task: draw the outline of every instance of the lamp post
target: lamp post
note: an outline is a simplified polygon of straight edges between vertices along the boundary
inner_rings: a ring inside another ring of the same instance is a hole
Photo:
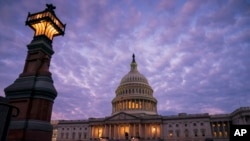
[[[19,76],[14,83],[9,86],[5,88],[5,94],[10,104],[19,108],[20,113],[17,117],[12,119],[9,129],[9,133],[7,139],[9,141],[17,141],[15,140],[24,141],[30,140],[35,141],[48,141],[52,139],[52,132],[53,128],[50,122],[53,104],[55,99],[57,95],[57,92],[53,84],[53,81],[49,69],[51,58],[54,53],[52,46],[52,41],[55,36],[64,35],[65,31],[65,25],[59,20],[55,14],[54,10],[56,7],[51,4],[46,4],[47,8],[43,11],[32,14],[29,13],[26,21],[26,25],[30,27],[35,31],[33,39],[30,44],[27,45],[28,51],[23,71]]]

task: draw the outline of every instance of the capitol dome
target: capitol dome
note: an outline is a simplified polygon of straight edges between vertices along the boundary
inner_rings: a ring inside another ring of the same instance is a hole
[[[137,67],[137,63],[136,63],[134,54],[133,53],[133,58],[131,64],[131,69],[121,80],[120,84],[116,90],[116,96],[112,101],[112,115],[120,112],[124,112],[132,114],[145,114],[156,115],[157,113],[157,101],[153,96],[153,90],[149,84],[148,81],[145,76],[138,71]]]

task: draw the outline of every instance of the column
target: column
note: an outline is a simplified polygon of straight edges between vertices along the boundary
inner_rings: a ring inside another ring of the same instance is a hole
[[[132,101],[132,110],[134,110],[134,100],[130,100]]]
[[[118,135],[117,134],[119,140],[120,138],[120,125],[118,124],[117,129],[117,133]]]
[[[222,136],[225,137],[224,132],[225,134],[225,129],[224,124],[225,124],[223,120],[221,125],[222,127]]]
[[[133,136],[135,136],[136,135],[135,124],[134,122],[133,132]]]
[[[122,101],[122,110],[124,110],[124,101]]]
[[[142,137],[141,128],[141,123],[139,123],[139,136]]]
[[[220,129],[219,131],[218,121],[216,122],[217,132],[217,137],[221,136],[219,134]]]
[[[160,123],[160,136],[162,140],[163,138],[163,123]]]
[[[103,136],[107,137],[107,135],[106,124],[104,126],[104,132]]]
[[[139,99],[138,102],[138,107],[140,111],[141,109],[141,99]]]
[[[109,124],[109,137],[111,140],[111,124]]]
[[[143,105],[142,103],[143,107],[142,109],[145,110],[145,100],[143,98]]]
[[[95,127],[93,125],[92,128],[92,136],[91,134],[92,138],[95,138],[94,131],[95,131]]]
[[[117,139],[117,133],[116,124],[114,124],[114,138]]]
[[[88,138],[92,138],[92,126],[90,124],[89,135],[90,137]]]
[[[132,129],[131,131],[130,127],[131,129],[130,124],[129,122],[129,135],[130,137],[132,133]]]
[[[128,100],[124,101],[126,102],[126,106],[125,106],[127,111],[128,107]]]
[[[149,124],[149,135],[152,140],[152,124]]]
[[[160,127],[157,123],[156,126],[156,137],[160,137],[160,133],[159,128]],[[158,132],[159,132],[159,133],[158,134]]]
[[[212,135],[213,138],[214,136],[214,127],[213,126],[214,122],[210,122],[212,123],[210,124],[212,131],[211,129]]]

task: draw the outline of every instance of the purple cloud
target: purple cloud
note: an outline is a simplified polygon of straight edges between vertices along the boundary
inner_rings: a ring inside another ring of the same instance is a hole
[[[111,115],[111,101],[115,96],[115,91],[119,84],[121,79],[130,70],[131,54],[135,53],[139,71],[147,77],[150,84],[154,90],[154,95],[158,100],[158,113],[164,115],[183,112],[192,113],[202,113],[207,112],[211,114],[220,113],[229,113],[241,106],[250,106],[250,73],[250,47],[250,31],[250,20],[249,16],[250,4],[246,1],[144,1],[114,1],[110,0],[94,1],[53,1],[47,0],[34,3],[30,1],[20,2],[0,2],[0,31],[0,90],[0,95],[5,96],[3,89],[14,81],[22,71],[27,51],[26,46],[32,39],[33,31],[24,25],[28,12],[34,13],[44,9],[46,3],[53,3],[56,7],[55,11],[58,17],[67,25],[64,37],[56,37],[53,42],[53,48],[55,52],[53,56],[50,69],[58,95],[55,101],[52,115],[52,119],[82,119],[92,117],[102,117]]]

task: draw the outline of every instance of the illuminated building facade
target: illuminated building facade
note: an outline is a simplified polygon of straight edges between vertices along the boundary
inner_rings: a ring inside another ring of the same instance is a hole
[[[146,79],[138,70],[134,54],[131,65],[131,70],[122,78],[119,87],[115,90],[116,95],[112,102],[112,112],[111,116],[100,118],[91,118],[84,120],[66,120],[54,121],[54,130],[53,139],[59,141],[67,141],[112,140],[116,140],[151,141],[155,140],[174,141],[202,141],[210,139],[216,141],[229,141],[229,129],[231,124],[250,124],[250,107],[242,107],[229,114],[208,115],[208,113],[196,114],[192,114],[180,113],[177,115],[170,116],[160,115],[157,112],[157,101],[153,95],[153,90]]]

